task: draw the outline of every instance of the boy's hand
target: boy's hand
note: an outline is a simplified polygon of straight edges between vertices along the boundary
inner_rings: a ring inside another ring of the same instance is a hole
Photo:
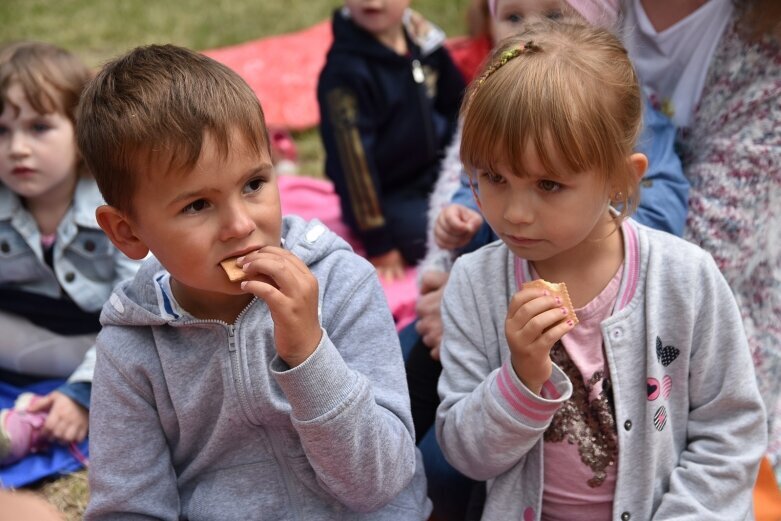
[[[439,247],[450,250],[462,247],[469,243],[481,226],[483,222],[483,218],[481,214],[464,206],[457,204],[451,204],[443,209],[438,215],[435,223],[434,232],[435,241]]]
[[[241,288],[265,301],[269,308],[275,326],[274,333],[277,353],[291,368],[300,365],[314,352],[320,342],[322,334],[318,316],[318,281],[305,264],[291,252],[282,248],[271,246],[267,246],[236,260],[251,279],[241,283]]]
[[[43,436],[63,444],[83,441],[88,431],[88,411],[69,397],[58,391],[54,391],[47,395],[37,398],[26,409],[30,412],[49,412],[42,431]]]
[[[401,254],[398,249],[394,249],[382,255],[371,257],[368,259],[375,267],[381,279],[392,281],[400,279],[404,277],[405,267],[405,263]]]
[[[546,291],[535,287],[519,290],[511,299],[505,324],[505,332],[511,354],[511,362],[516,375],[532,392],[539,394],[543,385],[552,375],[552,362],[550,358],[550,351],[555,343],[575,326],[567,317],[567,311],[560,299]]]
[[[446,272],[433,270],[424,273],[421,279],[421,294],[416,305],[418,320],[416,324],[416,330],[421,336],[423,343],[430,348],[430,355],[434,360],[439,360],[439,349],[442,337],[443,329],[441,313],[441,303],[445,286],[450,274]]]

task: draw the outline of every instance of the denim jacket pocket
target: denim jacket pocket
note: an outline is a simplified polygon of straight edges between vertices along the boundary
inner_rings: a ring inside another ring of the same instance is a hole
[[[0,284],[13,284],[29,282],[40,278],[41,270],[40,261],[21,235],[8,225],[0,224]]]
[[[114,254],[116,250],[106,235],[102,231],[81,228],[71,243],[67,245],[63,254],[79,273],[91,280],[98,281],[113,281],[116,275]]]

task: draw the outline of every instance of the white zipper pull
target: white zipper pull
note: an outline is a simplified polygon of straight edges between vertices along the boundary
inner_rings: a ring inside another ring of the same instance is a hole
[[[419,60],[415,59],[412,62],[412,70],[413,78],[416,83],[420,84],[424,82],[425,78],[424,72]]]

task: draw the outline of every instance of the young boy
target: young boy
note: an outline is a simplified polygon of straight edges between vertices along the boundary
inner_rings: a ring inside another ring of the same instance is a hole
[[[87,89],[81,101],[77,134],[81,149],[107,203],[97,211],[98,221],[116,246],[132,258],[143,258],[150,250],[156,258],[146,261],[136,278],[118,287],[103,310],[92,399],[89,519],[149,518],[170,519],[326,519],[423,520],[430,511],[419,457],[415,450],[406,384],[395,329],[373,268],[320,223],[282,216],[262,109],[252,91],[234,72],[206,57],[172,45],[139,48],[107,65]],[[245,278],[234,283],[225,273],[237,268]]]
[[[343,8],[335,12],[333,18],[334,40],[318,82],[318,98],[321,115],[321,134],[326,154],[326,173],[333,181],[340,198],[344,220],[362,241],[370,260],[382,275],[392,279],[402,275],[405,264],[416,264],[425,254],[427,202],[436,178],[445,147],[452,137],[464,86],[463,79],[443,46],[443,33],[423,22],[423,38],[414,38],[405,28],[404,20],[411,0],[346,0]]]

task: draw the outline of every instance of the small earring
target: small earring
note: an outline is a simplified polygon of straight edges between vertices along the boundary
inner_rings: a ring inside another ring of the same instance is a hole
[[[617,202],[621,202],[624,200],[624,196],[622,191],[618,191],[613,195],[612,200],[612,201]]]

